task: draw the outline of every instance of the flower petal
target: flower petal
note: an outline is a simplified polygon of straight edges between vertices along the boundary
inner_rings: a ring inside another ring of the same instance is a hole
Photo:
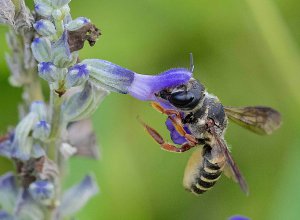
[[[189,70],[182,68],[178,68],[174,69],[171,69],[164,72],[158,75],[147,75],[135,74],[134,76],[134,80],[131,85],[129,89],[129,94],[138,99],[146,101],[147,100],[156,100],[155,96],[155,92],[156,93],[166,88],[174,87],[185,83],[191,78],[192,74]]]
[[[170,132],[170,134],[172,141],[176,144],[180,145],[186,142],[187,142],[187,140],[177,132],[177,131],[169,118],[168,118],[165,123],[167,127],[167,128]],[[191,134],[191,133],[187,127],[185,125],[184,127],[185,131],[189,134]]]
[[[33,127],[37,121],[37,117],[38,117],[36,113],[31,112],[21,120],[17,126],[15,130],[15,134],[14,139],[12,145],[12,156],[21,160],[24,161],[28,160],[30,158],[32,149],[33,141],[32,137],[28,137]]]
[[[74,186],[67,191],[63,196],[59,210],[59,214],[63,217],[68,216],[72,216],[84,206],[92,196],[96,195],[99,191],[99,189],[93,177],[89,176],[86,176],[79,184]]]

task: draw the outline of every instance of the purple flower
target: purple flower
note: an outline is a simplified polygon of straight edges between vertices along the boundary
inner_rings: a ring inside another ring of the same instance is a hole
[[[168,118],[165,123],[167,127],[167,128],[170,132],[170,134],[172,141],[176,144],[180,145],[186,142],[187,142],[187,140],[177,132],[177,131],[169,118]],[[184,129],[188,134],[192,134],[191,133],[187,127],[188,126],[184,126]]]
[[[191,78],[192,74],[189,70],[182,68],[177,68],[168,70],[158,75],[145,75],[139,74],[127,69],[107,61],[95,59],[88,59],[81,62],[87,65],[90,72],[90,80],[97,85],[102,87],[108,90],[125,94],[129,94],[136,98],[144,101],[149,100],[156,100],[155,94],[163,89],[180,85],[185,83]]]
[[[231,217],[227,220],[249,220],[251,219],[244,216],[238,215],[236,215]]]

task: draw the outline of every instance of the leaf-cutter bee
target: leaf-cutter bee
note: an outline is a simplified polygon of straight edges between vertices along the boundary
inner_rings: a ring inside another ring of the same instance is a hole
[[[240,125],[258,134],[270,134],[275,130],[279,128],[281,124],[281,117],[279,112],[269,107],[258,106],[244,107],[226,107],[222,105],[217,97],[208,93],[200,82],[192,78],[185,84],[171,88],[167,88],[155,94],[160,102],[152,102],[152,106],[160,112],[168,116],[166,124],[170,132],[173,142],[180,145],[180,147],[167,143],[157,131],[143,122],[141,122],[147,131],[158,144],[160,144],[161,148],[167,151],[181,153],[197,146],[202,146],[194,152],[190,158],[186,167],[183,182],[184,187],[193,193],[198,195],[203,193],[212,188],[223,172],[239,184],[242,190],[247,194],[249,192],[247,184],[232,157],[227,146],[224,136],[228,123],[228,118]],[[166,104],[171,107],[165,107]]]

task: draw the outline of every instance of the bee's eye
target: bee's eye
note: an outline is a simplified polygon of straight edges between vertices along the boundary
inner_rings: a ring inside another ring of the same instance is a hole
[[[176,107],[181,108],[181,107],[185,107],[192,103],[195,98],[194,94],[190,92],[184,91],[179,91],[171,94],[169,98],[169,102]]]

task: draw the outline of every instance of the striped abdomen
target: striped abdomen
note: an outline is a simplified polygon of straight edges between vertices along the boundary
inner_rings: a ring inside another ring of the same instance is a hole
[[[211,146],[206,145],[201,149],[197,150],[190,158],[185,171],[184,179],[183,183],[186,189],[196,194],[201,194],[212,188],[216,182],[220,177],[224,168],[225,162],[224,157],[217,157],[213,158],[211,152]]]

